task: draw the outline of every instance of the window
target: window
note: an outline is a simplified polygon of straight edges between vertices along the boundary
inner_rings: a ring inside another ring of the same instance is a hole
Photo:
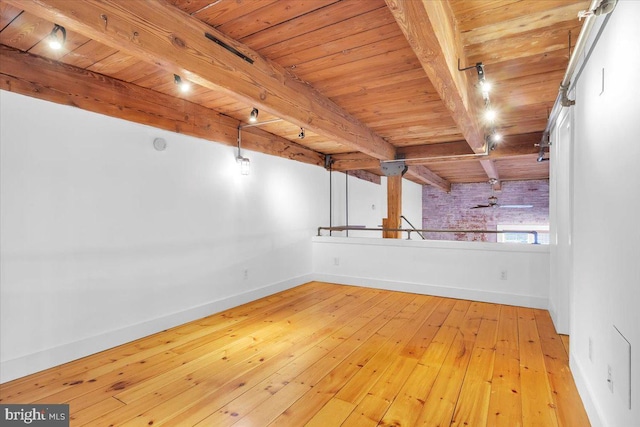
[[[519,224],[515,225],[503,224],[497,224],[497,231],[538,231],[538,244],[549,244],[549,225]],[[517,233],[510,233],[499,233],[497,236],[497,242],[502,243],[520,243],[531,244],[536,240],[533,234]]]

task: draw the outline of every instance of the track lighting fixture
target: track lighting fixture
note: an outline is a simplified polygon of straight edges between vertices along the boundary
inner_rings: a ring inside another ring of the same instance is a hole
[[[250,114],[249,121],[251,123],[256,123],[258,118],[259,112],[257,108],[253,108]]]
[[[249,175],[250,173],[250,161],[249,159],[245,157],[239,156],[238,158],[237,156],[237,161],[240,165],[240,169],[241,175]]]
[[[48,37],[49,47],[54,50],[58,50],[62,48],[66,41],[66,32],[65,28],[55,23],[51,32]],[[58,36],[59,31],[62,35],[62,42]]]
[[[487,109],[485,112],[485,119],[489,122],[491,123],[494,122],[497,117],[497,114],[495,110],[491,109]]]
[[[174,82],[179,88],[181,92],[185,93],[189,91],[190,87],[190,85],[188,81],[182,80],[182,79],[179,75],[175,74],[174,75]]]
[[[237,148],[237,152],[236,161],[240,166],[240,171],[241,175],[250,175],[250,162],[249,158],[242,156],[241,147],[241,126],[238,126]]]
[[[488,148],[488,152],[494,150],[499,142],[502,141],[502,135],[494,131],[491,134],[486,137],[486,143]]]
[[[304,128],[300,128],[300,131],[298,135],[299,139],[304,139],[305,137],[305,132]]]
[[[480,89],[482,94],[483,100],[484,100],[486,105],[489,101],[489,93],[491,90],[491,83],[486,81],[487,80],[482,80],[480,83]]]

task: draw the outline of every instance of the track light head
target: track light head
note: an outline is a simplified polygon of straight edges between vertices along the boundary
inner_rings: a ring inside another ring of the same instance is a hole
[[[174,82],[179,88],[181,92],[185,93],[189,91],[190,87],[190,86],[189,82],[182,80],[182,79],[179,75],[175,74],[174,75]]]
[[[62,47],[66,42],[66,32],[65,28],[55,23],[51,32],[48,37],[49,47],[54,50],[58,50],[62,48]],[[59,31],[62,35],[62,42],[58,36]]]
[[[478,62],[477,64],[476,62],[475,68],[477,72],[479,81],[481,82],[484,81],[485,77],[484,66],[482,62]]]
[[[257,108],[253,108],[250,114],[249,121],[251,123],[256,123],[258,118],[259,112]]]

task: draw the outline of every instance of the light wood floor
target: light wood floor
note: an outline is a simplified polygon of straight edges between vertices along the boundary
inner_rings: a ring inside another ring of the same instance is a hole
[[[156,426],[162,425],[197,426],[419,426],[589,426],[588,420],[568,366],[567,345],[555,331],[547,311],[313,282],[68,364],[0,385],[1,403],[70,403],[71,425]]]

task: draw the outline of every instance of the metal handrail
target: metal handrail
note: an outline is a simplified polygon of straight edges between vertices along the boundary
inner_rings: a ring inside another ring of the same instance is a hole
[[[417,231],[417,228],[403,215],[401,215],[400,218],[405,220],[413,230]],[[418,235],[423,239],[421,240],[426,240],[426,239],[422,233],[418,232]]]
[[[520,234],[532,234],[534,237],[534,244],[539,244],[538,237],[538,232],[533,230],[529,231],[525,230],[479,230],[457,229],[450,229],[446,230],[438,229],[416,229],[394,228],[371,228],[359,226],[334,226],[330,227],[318,227],[318,236],[322,236],[321,232],[322,230],[331,231],[346,231],[350,230],[367,231],[379,231],[383,232],[387,231],[396,232],[407,232],[407,240],[411,240],[411,232],[417,232],[418,234],[425,233],[476,233],[499,234],[507,233]]]

